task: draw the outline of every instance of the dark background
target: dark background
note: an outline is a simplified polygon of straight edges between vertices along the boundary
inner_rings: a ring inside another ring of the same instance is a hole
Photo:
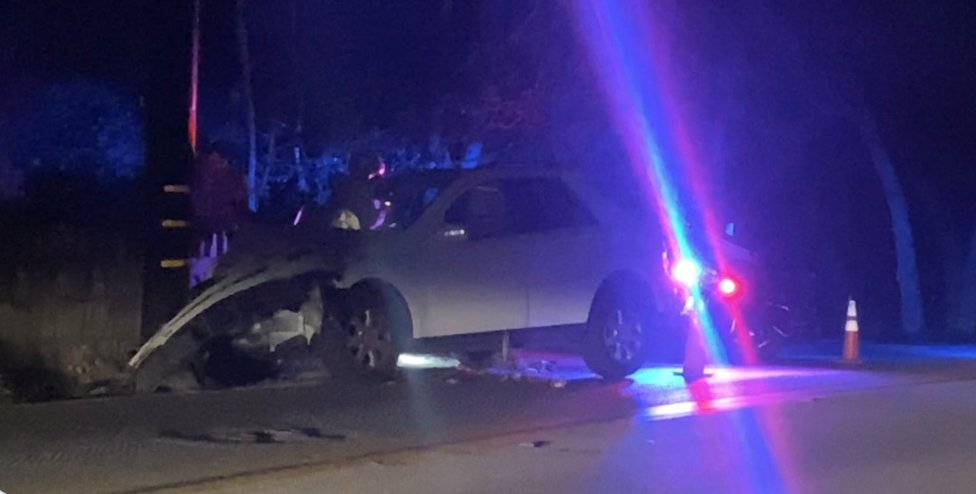
[[[890,220],[880,185],[853,127],[825,110],[838,95],[873,115],[909,200],[931,336],[951,336],[946,313],[954,276],[963,270],[976,223],[976,56],[976,6],[964,1],[842,2],[655,2],[655,27],[673,55],[666,68],[682,88],[679,105],[703,150],[703,169],[718,217],[736,221],[743,236],[779,270],[817,274],[810,292],[825,307],[841,306],[848,293],[861,297],[866,328],[877,335],[896,336],[898,298]],[[529,163],[558,162],[629,186],[617,138],[566,3],[505,1],[345,2],[320,0],[246,1],[258,127],[264,136],[279,127],[281,138],[313,158],[382,134],[384,146],[428,152],[435,135],[454,153],[476,139],[500,159]],[[97,180],[105,190],[126,186],[127,176],[143,177],[148,169],[127,164],[139,159],[156,124],[177,132],[186,76],[178,69],[189,45],[188,2],[94,1],[1,1],[0,15],[0,164],[16,170],[25,185],[14,197],[38,193],[32,182],[52,168],[35,158],[64,139],[63,127],[102,128],[105,119],[83,120],[74,113],[49,112],[51,87],[68,93],[68,100],[102,101],[90,93],[109,94],[94,113],[129,115],[141,124],[78,135],[77,144],[116,136],[84,159],[50,165],[56,171],[106,169]],[[201,122],[204,138],[231,141],[240,166],[246,147],[233,1],[202,0]],[[173,169],[148,167],[149,174],[186,173],[186,150],[172,150]],[[165,96],[174,97],[169,125],[146,116],[165,114]],[[68,203],[70,195],[48,189],[46,203]],[[514,107],[514,125],[487,123]]]

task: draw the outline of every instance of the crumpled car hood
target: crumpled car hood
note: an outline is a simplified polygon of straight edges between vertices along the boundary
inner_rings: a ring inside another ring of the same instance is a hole
[[[233,235],[228,253],[220,258],[212,280],[204,284],[196,295],[174,317],[164,324],[138,351],[129,361],[129,366],[135,370],[156,350],[161,347],[195,318],[218,303],[237,294],[271,281],[287,279],[306,273],[341,274],[348,261],[365,252],[364,245],[373,234],[323,228],[319,229],[247,224]]]

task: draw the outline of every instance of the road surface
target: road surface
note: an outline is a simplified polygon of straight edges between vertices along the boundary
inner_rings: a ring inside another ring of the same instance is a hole
[[[972,493],[976,484],[976,427],[976,383],[953,383],[873,390],[858,394],[759,406],[662,421],[616,420],[370,458],[334,466],[316,466],[242,477],[164,492],[228,494],[247,491],[274,494],[339,492],[372,493],[725,493],[921,493]]]
[[[470,376],[439,372],[412,373],[398,383],[351,386],[336,382],[300,387],[235,390],[184,395],[158,395],[17,406],[0,408],[0,489],[9,494],[37,492],[689,492],[972,492],[958,488],[975,484],[972,424],[976,416],[976,367],[964,359],[939,354],[920,361],[841,370],[827,366],[715,369],[707,380],[688,388],[672,368],[646,368],[626,382],[607,384],[570,370],[532,374],[531,381],[498,375]]]

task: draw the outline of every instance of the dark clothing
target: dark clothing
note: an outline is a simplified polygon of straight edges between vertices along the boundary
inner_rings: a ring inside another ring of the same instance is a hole
[[[194,226],[198,239],[193,248],[190,270],[190,288],[211,278],[217,265],[218,258],[228,252],[230,239],[240,217],[247,209],[247,187],[244,178],[220,154],[212,153],[200,159],[196,166],[194,182],[191,189],[191,201],[194,219]]]
[[[205,232],[217,232],[233,230],[240,215],[246,211],[247,203],[247,187],[244,179],[230,164],[216,165],[208,160],[198,165],[196,176],[191,193],[193,212],[198,229]]]

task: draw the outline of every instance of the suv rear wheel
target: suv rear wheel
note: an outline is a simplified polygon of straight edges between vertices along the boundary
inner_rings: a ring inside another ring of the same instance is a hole
[[[646,362],[650,349],[650,325],[644,305],[639,302],[634,294],[617,287],[609,287],[600,290],[593,304],[583,337],[581,353],[588,367],[606,379],[620,379],[637,371]]]

